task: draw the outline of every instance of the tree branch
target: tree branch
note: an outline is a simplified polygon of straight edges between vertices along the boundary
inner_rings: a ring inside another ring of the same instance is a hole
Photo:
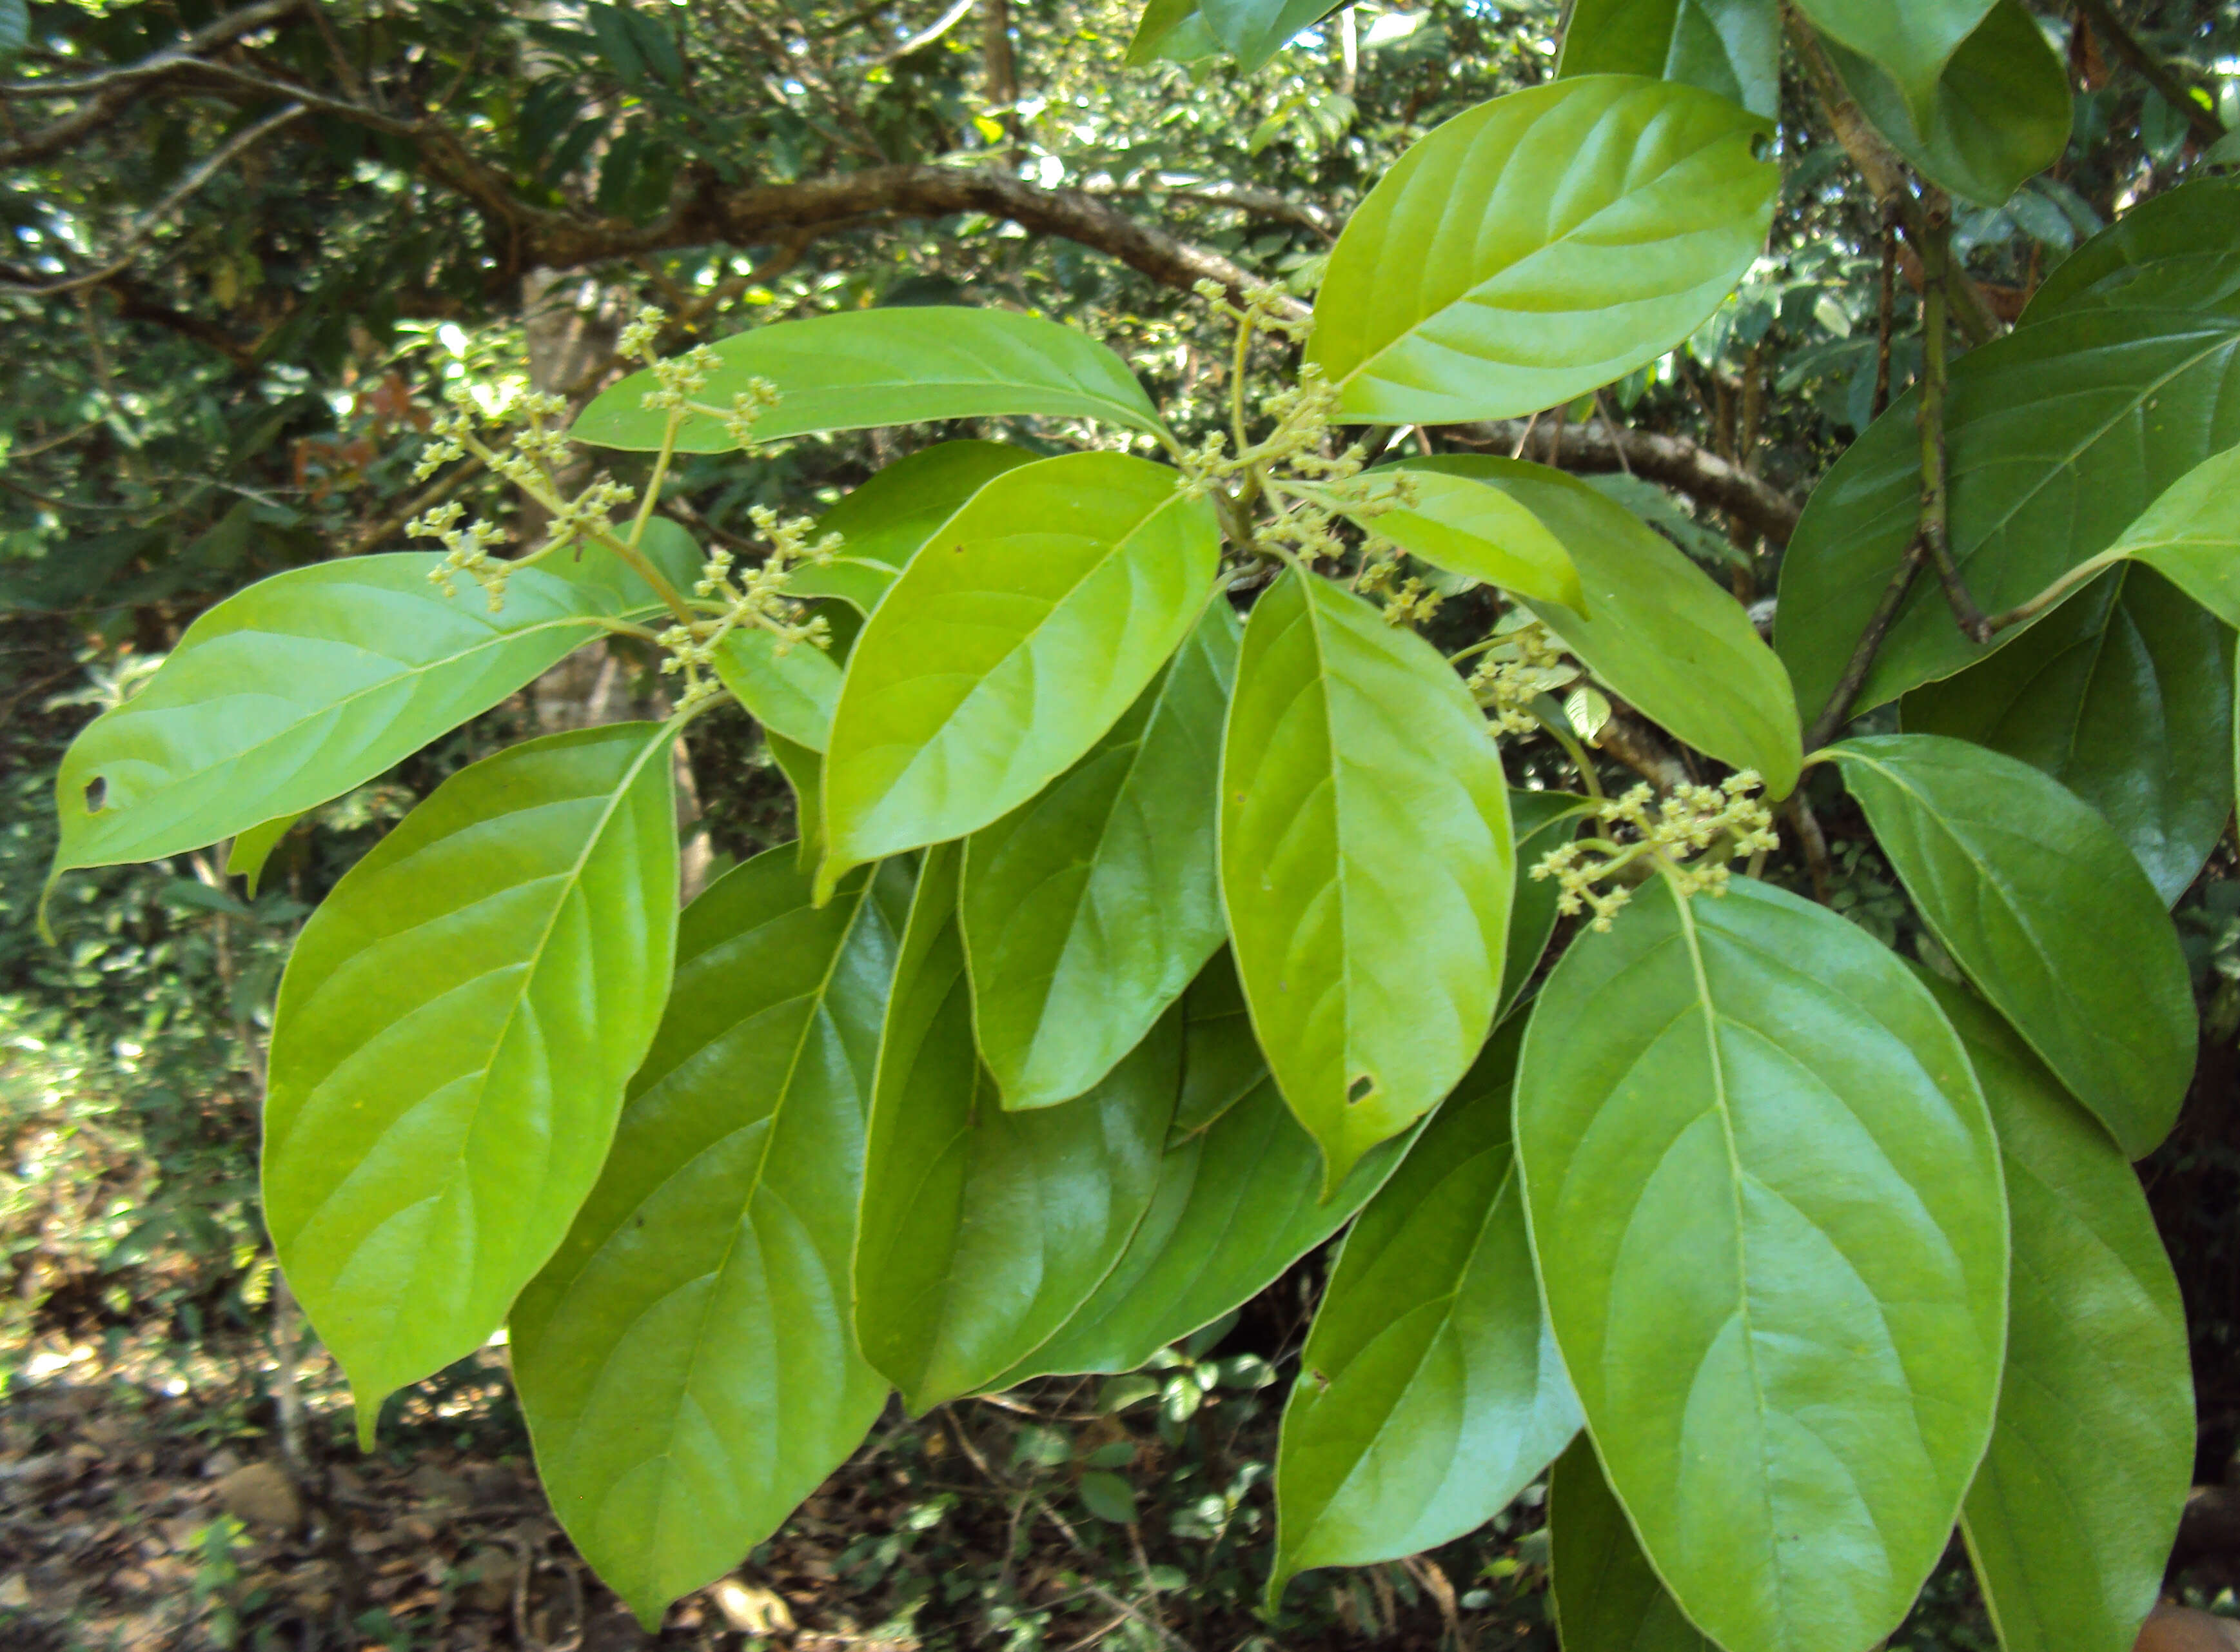
[[[1799,517],[1802,506],[1779,489],[1709,450],[1681,437],[1614,426],[1605,419],[1563,428],[1558,453],[1554,423],[1510,419],[1443,428],[1442,433],[1466,445],[1490,448],[1551,464],[1560,456],[1561,468],[1591,475],[1624,470],[1678,490],[1698,502],[1729,512],[1745,530],[1760,535],[1775,545],[1785,545]]]
[[[2201,103],[2167,64],[2155,57],[2126,29],[2104,0],[2076,0],[2077,10],[2095,33],[2148,82],[2170,106],[2183,113],[2197,143],[2205,149],[2226,136],[2226,129],[2215,114]]]

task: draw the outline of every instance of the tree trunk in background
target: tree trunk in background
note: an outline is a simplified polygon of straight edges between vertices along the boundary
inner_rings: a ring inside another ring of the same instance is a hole
[[[983,18],[983,61],[989,103],[1002,111],[999,118],[1013,141],[1007,159],[1015,169],[1023,161],[1023,150],[1019,143],[1021,125],[1015,106],[1020,96],[1011,38],[1009,0],[986,0]]]

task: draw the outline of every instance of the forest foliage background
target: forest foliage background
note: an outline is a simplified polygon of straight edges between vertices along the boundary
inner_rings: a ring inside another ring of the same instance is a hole
[[[269,1640],[343,1598],[372,1644],[434,1645],[464,1623],[504,1644],[629,1634],[523,1507],[520,1429],[489,1369],[471,1366],[413,1399],[385,1454],[333,1493],[347,1534],[422,1521],[399,1544],[327,1544],[215,1489],[274,1449],[340,1453],[335,1382],[277,1294],[255,1200],[255,1126],[271,996],[295,926],[339,874],[446,775],[524,733],[644,715],[663,687],[629,643],[560,672],[291,832],[251,899],[203,856],[70,876],[55,897],[56,946],[35,934],[57,759],[77,728],[132,690],[210,603],[275,570],[399,544],[403,522],[450,493],[501,519],[517,507],[472,466],[427,488],[411,480],[421,435],[447,381],[517,373],[579,402],[617,375],[616,335],[643,304],[670,313],[669,349],[770,321],[876,304],[984,303],[1057,317],[1105,339],[1130,360],[1187,439],[1217,422],[1229,392],[1225,336],[1191,283],[1269,280],[1305,296],[1347,212],[1401,150],[1449,114],[1551,75],[1561,20],[1556,0],[1357,4],[1249,75],[1229,63],[1124,64],[1135,16],[1115,0],[698,0],[689,5],[390,0],[0,3],[0,1632],[61,1646]],[[1402,1643],[1545,1644],[1530,1502],[1453,1553],[1303,1591],[1277,1630],[1254,1618],[1277,1377],[1303,1331],[1311,1266],[1153,1373],[877,1429],[868,1455],[756,1562],[763,1581],[680,1609],[678,1643],[743,1629],[943,1644],[1337,1644],[1380,1632]],[[1771,245],[1739,291],[1688,343],[1591,405],[1440,437],[1593,473],[1751,604],[1766,599],[1800,499],[1867,420],[1875,391],[1883,211],[1805,76],[1792,76]],[[2076,113],[2068,156],[1999,210],[1958,209],[1954,242],[1983,316],[2009,319],[2068,250],[2122,210],[2240,151],[2240,7],[2168,0],[2041,7],[2069,62]],[[2203,1060],[2181,1127],[2142,1171],[2186,1294],[2202,1412],[2197,1482],[2218,1485],[2240,1438],[2237,1036],[2240,1032],[2240,892],[2230,837],[2177,909],[2204,1012]],[[800,439],[680,464],[665,506],[706,540],[730,543],[757,505],[814,512],[911,447],[975,434],[1057,451],[1056,425],[1010,420]],[[694,725],[683,769],[695,880],[791,836],[791,801],[750,725],[734,709]],[[1841,803],[1827,810],[1835,906],[1887,941],[1912,922],[1893,880]],[[1895,1645],[1988,1645],[1957,1573]],[[2183,1552],[2204,1601],[2240,1575],[2214,1546]],[[1901,270],[1894,383],[1912,375],[1910,270]]]

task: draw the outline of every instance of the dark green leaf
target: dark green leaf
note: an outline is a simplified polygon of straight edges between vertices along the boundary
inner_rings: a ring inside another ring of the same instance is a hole
[[[1575,836],[1577,821],[1590,800],[1565,793],[1511,790],[1509,802],[1516,839],[1516,890],[1512,902],[1499,1014],[1505,1016],[1529,985],[1555,929],[1561,889],[1556,878],[1534,878],[1531,867],[1543,856]]]
[[[1562,77],[1610,73],[1638,75],[1691,84],[1727,97],[1768,119],[1779,114],[1781,28],[1777,0],[1577,0],[1565,23],[1557,73]]]
[[[1596,1457],[1590,1440],[1583,1432],[1558,1460],[1550,1478],[1547,1512],[1554,1609],[1563,1652],[1718,1652],[1688,1621],[1651,1569]]]
[[[2004,1652],[2066,1652],[2074,1648],[2128,1649],[2157,1597],[2192,1474],[2195,1415],[2185,1318],[2177,1285],[2137,1176],[2118,1149],[1997,1015],[1965,989],[1923,975],[1966,1046],[1997,1126],[2012,1216],[2012,1295],[2004,1379],[1991,1443],[1963,1509],[1963,1529]]]
[[[1255,73],[1290,41],[1334,8],[1331,0],[1199,0],[1198,10],[1214,37],[1237,58],[1239,68],[1246,74]]]
[[[1340,416],[1363,422],[1439,423],[1524,414],[1565,402],[1657,357],[1689,336],[1723,301],[1762,250],[1777,186],[1777,169],[1754,157],[1766,125],[1724,97],[1673,83],[1599,74],[1513,92],[1450,119],[1405,153],[1355,211],[1330,257],[1306,356],[1338,388]]]
[[[1010,470],[982,487],[903,573],[868,622],[851,655],[835,715],[823,771],[824,884],[854,864],[978,830],[1029,801],[1087,752],[1132,704],[1201,616],[1212,589],[1220,546],[1211,504],[1182,495],[1173,470],[1122,454],[1083,451]]]
[[[1859,4],[1854,0],[1797,0],[1798,9],[1830,45],[1864,57],[1885,73],[1918,118],[1926,118],[1933,108],[1946,66],[1995,9],[1995,0],[1903,0],[1899,3]]]
[[[763,732],[765,746],[795,794],[798,841],[795,849],[803,869],[812,871],[823,853],[823,834],[821,805],[823,760],[819,752],[785,739],[765,726]]]
[[[869,1136],[860,1236],[854,1264],[855,1326],[864,1356],[897,1386],[913,1414],[994,1382],[1055,1333],[1112,1269],[1150,1203],[1180,1073],[1179,1017],[1167,1017],[1096,1089],[1064,1107],[1007,1113],[974,1049],[963,954],[956,916],[960,847],[946,843],[926,851],[897,965],[882,1041]]]
[[[988,442],[953,442],[921,450],[885,467],[841,500],[817,523],[817,537],[837,533],[844,542],[830,563],[801,564],[793,573],[787,590],[795,596],[836,596],[868,616],[917,550],[988,481],[1036,457],[1025,450]]]
[[[755,439],[956,418],[1020,415],[1087,417],[1153,433],[1163,428],[1148,397],[1125,364],[1107,346],[1053,322],[1003,310],[943,306],[899,306],[848,311],[770,324],[733,336],[714,347],[722,363],[692,398],[697,411],[685,420],[676,439],[680,452],[726,452],[737,447],[724,416],[757,377],[774,384],[782,397],[752,427]],[[630,375],[599,396],[577,419],[571,433],[577,440],[601,446],[651,451],[660,448],[668,413],[643,406],[641,396],[657,387],[650,370]]]
[[[2031,298],[2018,323],[2028,326],[2066,313],[2106,308],[2187,310],[2230,310],[2240,297],[2240,177],[2199,177],[2140,203],[2054,269]]]
[[[1093,1470],[1080,1476],[1079,1489],[1083,1505],[1097,1519],[1117,1524],[1131,1524],[1137,1519],[1135,1495],[1127,1481],[1114,1473]]]
[[[2233,642],[2231,631],[2148,569],[2118,569],[2105,575],[2015,643],[1952,677],[1914,689],[1902,702],[1905,729],[1968,740],[2030,763],[2095,807],[2128,843],[2166,904],[2174,903],[2197,875],[2232,813],[2233,778],[2222,763],[2203,763],[2200,753],[2224,750],[2233,741]]]
[[[978,1045],[1008,1109],[1048,1106],[1081,1094],[1111,1069],[1190,983],[1221,943],[1224,928],[1216,875],[1216,819],[1222,724],[1236,669],[1237,624],[1227,603],[1216,601],[1162,673],[1089,754],[1031,801],[972,836],[966,843],[961,907]]]
[[[2005,1208],[1992,1127],[1962,1047],[1933,1000],[1894,955],[1831,911],[1743,877],[1723,897],[1678,901],[1661,876],[1639,892],[1610,932],[1583,934],[1537,997],[1517,1073],[1517,1149],[1534,1250],[1550,1320],[1603,1464],[1653,1565],[1690,1617],[1730,1652],[1870,1646],[1896,1627],[1940,1555],[1990,1430],[2004,1338],[2008,1259]]]
[[[2183,1101],[2196,1062],[2196,1010],[2184,960],[2163,903],[2133,856],[2099,815],[2036,768],[2001,754],[1931,734],[1853,739],[1828,749],[1933,936],[2068,1088],[2102,1120],[2130,1158],[2143,1157],[2166,1134]]]
[[[1393,1560],[1447,1542],[1490,1519],[1543,1469],[1580,1427],[1579,1408],[1541,1309],[1510,1149],[1510,1093],[1522,1024],[1512,1023],[1497,1035],[1346,1238],[1301,1357],[1301,1371],[1285,1412],[1277,1467],[1278,1542],[1271,1592],[1301,1569]]]
[[[1369,1147],[1399,1132],[1437,1102],[1469,1068],[1490,1029],[1500,984],[1515,859],[1501,762],[1481,712],[1450,665],[1417,635],[1386,624],[1374,608],[1322,577],[1290,571],[1259,598],[1248,624],[1225,735],[1222,778],[1221,878],[1235,956],[1259,1043],[1290,1108],[1322,1146],[1332,1190]]]
[[[406,553],[342,559],[277,574],[223,602],[195,621],[158,673],[130,700],[99,717],[74,741],[57,780],[61,831],[55,870],[150,859],[196,849],[327,801],[370,779],[443,732],[496,704],[593,636],[607,605],[597,595],[532,569],[514,575],[502,613],[493,616],[471,586],[448,598],[427,579],[441,556]]]
[[[238,833],[230,843],[225,868],[226,875],[244,877],[250,896],[255,898],[265,863],[300,817],[301,814],[283,816]]]
[[[677,917],[677,856],[670,755],[675,728],[629,723],[538,739],[502,752],[452,776],[349,872],[305,925],[282,982],[271,1044],[263,1169],[264,1213],[295,1295],[353,1384],[362,1440],[370,1443],[381,1398],[478,1348],[561,1241],[600,1171],[628,1081],[651,1041],[670,985]]]
[[[1150,0],[1131,38],[1124,61],[1131,67],[1142,67],[1163,59],[1190,64],[1224,50],[1194,0]]]
[[[886,1384],[854,1350],[847,1303],[868,1102],[907,879],[891,862],[875,895],[870,873],[857,874],[820,910],[790,847],[770,850],[710,884],[679,920],[676,983],[646,1061],[635,1076],[604,1168],[563,1243],[522,1296],[511,1316],[511,1367],[537,1447],[538,1475],[577,1547],[645,1622],[657,1623],[669,1602],[728,1571],[854,1449],[884,1402]]]
[[[1202,1130],[1244,1097],[1268,1076],[1267,1066],[1251,1029],[1248,1010],[1230,951],[1223,944],[1186,991],[1182,1001],[1183,1054],[1182,1084],[1172,1128],[1175,1139]]]

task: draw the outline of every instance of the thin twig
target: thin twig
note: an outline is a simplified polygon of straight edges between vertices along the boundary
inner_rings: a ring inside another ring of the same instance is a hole
[[[1911,584],[1929,552],[1925,540],[1917,532],[1879,599],[1877,609],[1860,636],[1844,670],[1805,736],[1803,748],[1808,753],[1828,743],[1849,721],[1849,707],[1859,690]]]
[[[1891,386],[1895,291],[1899,216],[1894,209],[1885,209],[1878,299],[1877,373],[1869,422],[1880,417],[1889,405]]]
[[[2150,83],[2169,105],[2184,114],[2196,143],[2204,149],[2227,136],[2224,125],[2210,110],[2203,106],[2163,62],[2149,51],[2124,26],[2104,0],[2077,0],[2077,10],[2095,32]]]
[[[1927,232],[1920,244],[1925,275],[1923,325],[1923,365],[1917,420],[1921,440],[1923,472],[1919,534],[1937,570],[1957,625],[1964,636],[1979,643],[1988,641],[1992,633],[1952,556],[1949,542],[1949,500],[1945,418],[1948,377],[1946,286],[1949,274],[1949,211],[1940,199],[1931,203]]]
[[[1800,785],[1782,805],[1783,812],[1789,817],[1803,851],[1817,900],[1825,905],[1832,886],[1833,874],[1824,836]]]

